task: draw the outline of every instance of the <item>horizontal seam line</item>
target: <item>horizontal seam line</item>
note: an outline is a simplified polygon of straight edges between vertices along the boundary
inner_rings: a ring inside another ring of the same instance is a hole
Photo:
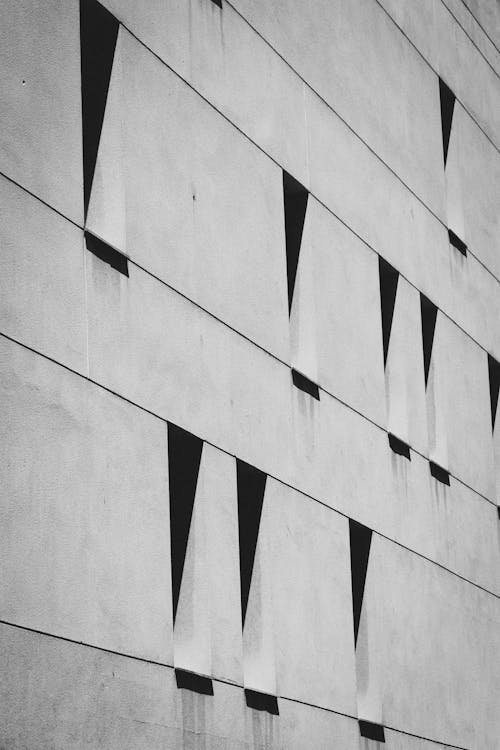
[[[87,381],[138,409],[150,415],[168,425],[169,419],[159,415],[147,408],[86,375],[56,360],[0,331],[0,336],[64,369],[82,379]],[[375,534],[440,568],[478,589],[495,598],[500,600],[500,595],[469,579],[418,551],[410,548],[398,541],[389,537],[375,529],[371,529]],[[351,516],[319,499],[307,492],[294,486],[285,480],[265,471],[266,475],[272,479],[317,503],[327,509],[349,520]],[[199,439],[223,453],[234,458],[238,458],[235,454],[204,437],[197,435]],[[175,426],[184,427],[182,425]]]
[[[183,668],[171,664],[108,648],[35,628],[6,620],[0,619],[0,624],[17,629],[40,635],[57,640],[125,658],[174,670]],[[338,710],[283,695],[276,695],[277,698],[331,713],[351,719],[358,723],[358,717]],[[385,729],[446,746],[456,750],[469,750],[459,746],[451,745],[447,743],[407,732],[384,724]],[[207,676],[209,680],[244,690],[247,686],[237,682],[214,676]],[[193,670],[182,670],[191,672]]]

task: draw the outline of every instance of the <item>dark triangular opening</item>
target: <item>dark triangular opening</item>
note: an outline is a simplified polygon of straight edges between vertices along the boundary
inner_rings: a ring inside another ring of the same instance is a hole
[[[247,706],[256,710],[267,712],[274,715],[279,715],[278,700],[276,696],[248,689],[244,689],[245,697]]]
[[[168,423],[168,454],[170,509],[172,584],[173,617],[175,621],[193,509],[202,451],[204,441],[175,425]]]
[[[372,740],[385,743],[385,733],[384,728],[382,725],[371,722],[364,720],[359,720],[359,724],[360,732],[361,736],[366,738]]]
[[[127,257],[101,240],[91,233],[86,230],[85,237],[87,250],[104,262],[127,277],[129,276],[128,267],[128,261]]]
[[[80,0],[81,78],[82,104],[83,160],[84,198],[84,213],[86,217],[104,117],[106,102],[111,76],[114,55],[119,27],[119,21],[96,0]]]
[[[379,271],[380,293],[383,342],[384,365],[386,365],[387,359],[390,336],[395,305],[399,274],[392,266],[379,256]]]
[[[354,631],[354,639],[356,644],[358,634],[364,591],[372,534],[372,530],[350,518],[349,520],[352,594],[353,617]]]
[[[493,358],[489,353],[488,355],[488,367],[489,375],[490,397],[491,412],[492,430],[494,430],[497,410],[500,384],[500,363]]]
[[[244,627],[256,548],[263,503],[266,480],[266,474],[237,458],[237,483],[240,565],[241,604],[242,612],[242,623]]]
[[[295,386],[299,389],[307,393],[317,400],[320,401],[320,396],[319,389],[318,385],[303,375],[293,368],[292,369],[292,381]]]
[[[427,387],[435,329],[437,313],[437,307],[425,296],[421,293],[420,297],[421,305],[421,313],[422,335],[423,349],[424,371],[425,384]]]
[[[286,247],[289,313],[291,309],[300,251],[303,230],[308,198],[308,192],[301,184],[285,171],[283,172],[284,210]]]
[[[443,146],[444,164],[446,167],[447,156],[450,137],[455,101],[455,97],[453,93],[440,77],[439,79],[440,98],[441,120]]]

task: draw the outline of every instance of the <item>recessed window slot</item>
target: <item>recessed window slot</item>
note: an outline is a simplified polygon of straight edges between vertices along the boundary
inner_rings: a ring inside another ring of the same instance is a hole
[[[176,668],[175,672],[177,687],[185,689],[205,695],[214,695],[212,679],[208,677],[191,672]]]
[[[458,250],[462,255],[467,256],[467,245],[450,229],[448,229],[449,240],[450,244]]]
[[[411,461],[410,449],[408,445],[403,441],[391,433],[388,433],[388,438],[390,447],[395,453],[404,457]]]
[[[320,401],[319,389],[318,385],[313,382],[303,375],[296,370],[292,368],[292,376],[293,384],[299,389],[307,393],[317,400]]]
[[[379,742],[385,743],[385,736],[384,727],[378,724],[363,720],[359,720],[359,724],[360,732],[361,736]]]
[[[91,253],[125,276],[129,277],[128,266],[128,260],[126,256],[86,230],[85,235],[86,247]]]
[[[449,472],[441,467],[433,461],[429,461],[430,470],[431,474],[435,479],[444,484],[450,486],[450,477]]]
[[[279,715],[278,700],[276,696],[259,692],[254,690],[244,689],[247,706],[256,710],[267,712],[274,715]]]

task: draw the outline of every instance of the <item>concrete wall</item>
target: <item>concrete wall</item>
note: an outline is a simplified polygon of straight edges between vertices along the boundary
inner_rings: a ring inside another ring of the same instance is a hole
[[[19,750],[217,748],[370,750],[383,744],[362,735],[358,719],[382,726],[390,750],[493,750],[498,747],[500,583],[500,417],[492,427],[488,354],[500,361],[499,207],[500,159],[499,15],[494,1],[313,0],[308,3],[193,0],[63,0],[7,0],[0,6],[0,205],[0,526],[0,748]],[[288,296],[291,239],[284,206],[283,169],[308,193],[290,311]],[[92,44],[110,54],[109,81],[101,65],[102,119],[82,101],[82,75]],[[171,466],[171,425],[189,432],[201,451],[199,461]],[[97,11],[116,23],[117,39],[80,36],[80,16]],[[182,554],[171,541],[173,490],[182,485],[187,519]],[[456,95],[445,167],[443,155],[439,76]],[[98,134],[91,188],[83,160],[89,126]],[[380,259],[391,265],[397,283],[393,297],[380,289]],[[422,294],[435,306],[435,324],[422,335]],[[242,486],[240,461],[265,482],[260,497],[252,483]],[[176,669],[198,675],[198,689],[177,688]],[[181,553],[182,578],[174,617],[172,572]],[[448,227],[468,245],[465,256],[449,243]],[[247,705],[244,690],[258,692],[265,710]],[[357,546],[352,529],[363,528],[370,547]],[[98,238],[106,258],[90,251],[89,233]],[[310,381],[297,388],[291,368]],[[180,485],[171,478],[177,471],[189,471]]]

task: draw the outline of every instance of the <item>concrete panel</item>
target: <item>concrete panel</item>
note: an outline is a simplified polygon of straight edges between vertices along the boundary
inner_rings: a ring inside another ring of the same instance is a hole
[[[2,103],[2,127],[0,141],[0,171],[14,180],[75,221],[81,223],[83,216],[82,142],[81,119],[79,9],[78,0],[48,0],[41,5],[35,0],[3,0],[2,9],[0,68],[0,99]]]
[[[272,577],[272,602],[278,693],[307,703],[351,714],[355,714],[354,649],[352,622],[350,565],[347,520],[329,509],[274,480],[268,480],[259,536],[267,536],[270,549],[270,568],[262,573]]]
[[[423,276],[431,275],[430,270],[437,262],[435,257],[441,245],[447,249],[447,236],[443,227],[436,219],[343,124],[339,122],[322,101],[314,94],[306,92],[311,184],[311,191],[358,235],[375,249],[396,268],[413,281]],[[442,165],[442,155],[438,157]]]
[[[292,439],[289,483],[293,486],[334,508],[361,521],[372,528],[381,522],[389,494],[390,480],[390,460],[386,433],[324,392],[319,403],[295,388],[292,397]]]
[[[488,373],[486,354],[453,323],[438,312],[427,390],[429,429],[429,457],[478,492],[490,498],[494,497],[493,474],[493,455],[491,439],[491,424]]]
[[[175,665],[187,670],[242,684],[242,640],[240,606],[238,532],[235,465],[234,458],[204,443],[184,567],[174,631],[175,647],[174,651]]]
[[[191,750],[303,750],[306,746],[319,750],[366,750],[360,739],[357,721],[334,713],[280,698],[280,716],[276,717],[246,708],[242,688],[214,682],[214,696],[204,696],[177,689],[172,669],[63,641],[8,626],[0,625],[0,656],[2,668],[0,742],[11,750],[35,747],[40,750],[86,750],[91,747],[96,750]],[[391,748],[398,750],[427,750],[426,745],[401,743],[399,734],[391,733]]]
[[[451,476],[449,488],[431,476],[428,461],[412,451],[411,463],[401,456],[391,455],[390,468],[392,481],[387,501],[377,519],[377,529],[392,539],[436,562],[494,593],[500,594],[500,557],[499,532],[495,507]]]
[[[148,270],[284,360],[288,354],[288,328],[282,184],[281,170],[267,158],[122,28],[120,32],[118,65],[114,66],[97,167],[96,198],[91,197],[92,211],[88,218],[88,228]]]
[[[83,238],[81,231],[9,181],[0,177],[0,202],[2,206],[2,220],[0,226],[0,331],[78,371],[85,372],[87,367]]]
[[[462,747],[494,747],[500,732],[496,695],[500,687],[500,613],[499,600],[386,540],[375,535],[372,540],[357,649],[358,705],[359,715],[373,721],[381,720],[391,727],[402,728],[409,733]]]
[[[456,107],[450,147],[453,147],[453,131],[457,130],[460,153],[458,168],[462,194],[463,214],[463,234],[458,233],[466,242],[472,251],[496,277],[500,278],[500,213],[498,209],[498,196],[500,192],[500,155],[461,107]]]
[[[243,634],[244,674],[244,684],[246,688],[272,695],[278,695],[276,655],[276,636],[273,618],[273,573],[274,563],[272,541],[269,534],[263,533],[266,518],[270,514],[269,504],[270,500],[269,477],[266,482],[260,523],[256,546]]]
[[[90,372],[92,377],[123,396],[268,472],[286,474],[289,457],[291,376],[289,369],[130,263],[128,279],[90,254],[87,263],[88,283]]]
[[[310,197],[303,242],[308,240],[313,247],[318,348],[319,356],[319,382],[328,391],[378,423],[383,424],[385,420],[383,404],[383,364],[377,255],[373,253],[315,200]]]
[[[2,619],[107,648],[159,661],[171,660],[172,651],[166,425],[58,366],[5,339],[1,341],[2,386],[1,395],[3,460],[1,466],[3,544],[0,553],[0,594]]]
[[[428,452],[424,371],[422,349],[422,335],[420,305],[420,296],[416,289],[400,276],[398,282],[385,371],[387,415],[387,429],[425,456]]]
[[[500,44],[495,45],[494,39],[496,30],[500,30],[498,7],[497,2],[478,2],[474,0],[468,3],[461,0],[445,0],[445,5],[461,27],[493,68],[499,73],[500,69],[500,54],[499,50]],[[471,13],[471,6],[475,6]],[[497,18],[495,18],[495,7],[496,11]]]
[[[297,370],[315,383],[319,383],[318,360],[319,340],[317,314],[317,279],[319,275],[318,260],[313,241],[315,225],[314,210],[311,206],[312,201],[308,198],[294,287],[290,317],[290,364]]]
[[[250,22],[364,140],[438,215],[443,213],[439,103],[434,75],[415,50],[411,47],[377,3],[360,0],[315,0],[303,6],[290,0],[274,4],[259,0],[236,0],[235,5]]]
[[[381,0],[381,4],[430,64],[444,80],[497,146],[500,146],[500,81],[491,67],[454,19],[445,4],[439,0],[425,0],[417,4],[409,0]]]
[[[306,144],[306,124],[304,103],[303,82],[292,70],[228,3],[220,12],[214,12],[212,3],[205,0],[196,0],[191,6],[192,65],[189,81],[237,126],[301,182],[308,184]]]

